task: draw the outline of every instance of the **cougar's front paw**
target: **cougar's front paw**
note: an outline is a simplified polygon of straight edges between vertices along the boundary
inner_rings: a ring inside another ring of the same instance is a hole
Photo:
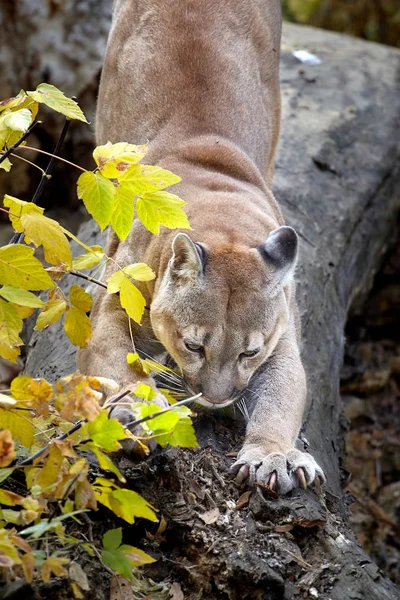
[[[236,475],[236,479],[239,484],[244,483],[253,486],[258,483],[266,485],[282,494],[286,494],[296,487],[300,486],[304,488],[311,485],[315,480],[316,476],[320,477],[321,483],[325,482],[325,477],[322,470],[311,455],[292,448],[285,452],[272,452],[267,455],[263,448],[253,445],[243,447],[239,454],[236,462],[232,465],[231,470]]]

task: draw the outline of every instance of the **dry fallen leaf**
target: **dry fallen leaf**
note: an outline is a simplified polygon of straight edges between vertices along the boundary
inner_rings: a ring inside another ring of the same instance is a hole
[[[293,523],[286,523],[288,524],[277,525],[275,528],[275,532],[287,532],[292,530],[294,526]]]
[[[252,490],[248,490],[241,495],[237,501],[235,508],[236,510],[240,510],[244,508],[248,505]]]
[[[112,579],[110,587],[110,600],[135,600],[133,594],[131,583],[127,579],[120,575],[115,575]]]
[[[170,590],[170,596],[171,600],[184,600],[184,595],[181,588],[180,584],[176,582],[174,582],[171,587]]]
[[[207,524],[210,524],[215,523],[218,519],[220,515],[220,512],[217,506],[208,511],[198,516]]]

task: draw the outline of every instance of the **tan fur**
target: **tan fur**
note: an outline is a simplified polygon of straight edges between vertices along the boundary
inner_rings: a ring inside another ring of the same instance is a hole
[[[294,231],[282,227],[284,220],[271,190],[274,156],[279,135],[280,99],[278,76],[281,20],[279,2],[275,0],[115,0],[113,20],[101,82],[96,126],[98,144],[121,141],[136,143],[151,142],[145,161],[171,170],[183,179],[171,190],[185,200],[192,229],[187,237],[163,228],[159,236],[152,236],[136,219],[128,239],[121,244],[111,232],[108,250],[120,265],[144,261],[157,273],[157,279],[142,286],[149,310],[141,327],[134,327],[135,346],[150,353],[168,351],[184,375],[188,392],[203,392],[203,401],[209,408],[227,405],[241,396],[246,398],[250,415],[246,439],[233,470],[248,469],[250,484],[257,480],[267,481],[273,471],[277,472],[279,489],[284,494],[298,483],[294,472],[302,466],[309,484],[322,472],[312,457],[293,449],[302,421],[306,395],[305,377],[299,354],[299,329],[292,277],[296,256]],[[94,336],[88,348],[79,352],[78,365],[84,372],[113,377],[125,385],[143,379],[126,363],[126,355],[132,348],[127,318],[116,298],[100,292],[96,297],[93,313]],[[184,344],[188,342],[205,347],[202,353],[190,351]],[[243,352],[259,349],[257,356],[245,358]],[[109,277],[114,267],[109,265],[105,277]]]

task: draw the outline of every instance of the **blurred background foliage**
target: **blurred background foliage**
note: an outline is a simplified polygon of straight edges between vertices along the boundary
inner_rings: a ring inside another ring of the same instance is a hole
[[[282,0],[283,15],[286,20],[349,34],[368,40],[400,47],[400,0]]]

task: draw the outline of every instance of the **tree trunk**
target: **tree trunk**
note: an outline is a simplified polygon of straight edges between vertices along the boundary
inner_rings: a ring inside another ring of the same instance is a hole
[[[281,77],[283,108],[283,125],[275,178],[275,194],[285,213],[287,223],[295,227],[301,239],[301,260],[297,273],[299,301],[303,326],[303,358],[308,376],[309,402],[303,433],[315,458],[328,476],[324,493],[298,491],[285,498],[265,500],[255,491],[241,510],[234,510],[240,493],[228,472],[233,459],[226,454],[240,450],[244,426],[224,416],[198,416],[196,424],[201,449],[157,452],[144,463],[134,464],[122,458],[129,484],[151,501],[165,518],[168,526],[162,537],[147,542],[146,549],[159,559],[148,572],[153,579],[179,582],[187,599],[290,599],[296,596],[337,600],[349,599],[399,599],[399,592],[364,552],[346,525],[346,498],[340,486],[340,465],[343,458],[344,426],[339,389],[339,374],[343,358],[344,328],[349,309],[364,299],[385,253],[396,232],[396,217],[400,206],[399,155],[399,80],[400,54],[397,50],[310,28],[288,25],[284,26]],[[52,379],[75,370],[74,351],[55,326],[31,338],[27,362],[27,373]],[[316,66],[301,64],[292,54],[293,48],[313,51],[323,62]],[[92,224],[81,233],[87,243],[98,241]]]

